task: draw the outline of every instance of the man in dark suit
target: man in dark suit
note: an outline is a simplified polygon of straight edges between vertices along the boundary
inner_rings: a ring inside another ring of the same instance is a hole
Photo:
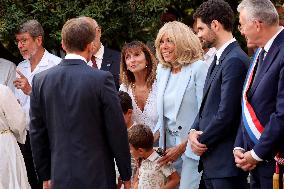
[[[92,56],[91,61],[87,64],[93,67],[95,67],[101,70],[108,71],[111,73],[112,73],[117,91],[119,89],[119,85],[120,63],[120,52],[113,50],[103,46],[100,40],[101,36],[101,29],[97,22],[95,21],[94,21],[96,28],[96,36],[97,36],[94,42],[97,49],[95,51],[96,53]]]
[[[234,152],[236,165],[247,171],[250,170],[251,179],[251,189],[265,189],[272,188],[272,176],[275,171],[276,159],[278,163],[281,184],[282,182],[283,165],[284,161],[284,94],[284,34],[283,27],[279,27],[279,16],[273,4],[270,0],[243,0],[238,7],[238,11],[240,12],[239,21],[240,24],[239,29],[246,38],[248,44],[254,44],[259,48],[256,52],[247,76],[244,88],[242,107],[243,112],[241,126],[236,139]]]
[[[84,17],[80,17],[69,20],[65,23],[62,30],[62,45],[67,54],[65,58],[59,65],[38,74],[34,77],[31,97],[30,118],[31,116],[30,130],[31,144],[36,170],[40,179],[44,181],[44,186],[48,187],[51,182],[51,188],[60,189],[76,189],[80,188],[87,189],[116,189],[115,183],[116,179],[114,163],[115,158],[121,178],[124,182],[126,188],[130,188],[130,179],[131,175],[130,156],[125,123],[112,76],[110,73],[89,67],[87,63],[90,59],[94,49],[95,29],[92,18]]]
[[[200,166],[203,170],[203,177],[207,189],[238,189],[245,188],[246,180],[246,176],[244,172],[235,166],[232,151],[240,120],[241,106],[241,98],[242,88],[246,73],[249,59],[233,37],[232,33],[234,18],[234,14],[228,3],[222,0],[210,0],[200,5],[193,16],[197,24],[198,36],[204,43],[208,43],[208,47],[215,47],[217,50],[215,57],[208,71],[203,93],[203,98],[200,109],[189,135],[189,138],[193,152],[201,156],[200,161]]]

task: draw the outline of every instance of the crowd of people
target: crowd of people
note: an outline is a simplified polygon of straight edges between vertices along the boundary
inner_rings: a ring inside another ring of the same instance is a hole
[[[251,58],[242,50],[233,35],[234,23],[234,12],[228,3],[223,0],[208,0],[200,5],[195,11],[193,16],[195,22],[192,28],[179,21],[171,21],[164,24],[157,32],[154,54],[144,42],[134,41],[124,44],[121,53],[103,46],[101,42],[101,28],[93,18],[83,16],[67,20],[61,31],[62,47],[66,54],[63,59],[48,52],[44,47],[44,29],[37,20],[29,20],[20,25],[15,35],[19,51],[24,59],[16,68],[11,62],[0,59],[0,110],[0,189],[92,189],[179,189],[246,189],[248,176],[251,189],[283,189],[284,153],[284,100],[284,27],[279,25],[279,16],[271,0],[243,0],[238,4],[239,20],[239,30],[246,40],[247,46],[256,48],[254,54]]]

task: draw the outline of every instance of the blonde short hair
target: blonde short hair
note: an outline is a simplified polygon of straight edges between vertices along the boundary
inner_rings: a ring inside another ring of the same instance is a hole
[[[186,25],[180,22],[176,21],[172,21],[165,24],[164,25],[159,31],[157,37],[155,41],[156,53],[156,55],[160,63],[165,67],[171,67],[174,65],[172,64],[183,66],[194,62],[197,60],[202,59],[203,55],[203,52],[201,44],[198,38],[190,28]],[[160,43],[161,39],[166,33],[170,39],[175,45],[175,52],[177,56],[177,60],[173,63],[165,62],[161,54],[160,49]]]

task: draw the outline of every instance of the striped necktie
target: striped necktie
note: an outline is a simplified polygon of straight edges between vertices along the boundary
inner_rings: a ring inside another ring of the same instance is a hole
[[[96,62],[96,57],[94,56],[91,57],[92,67],[94,68],[98,68]]]

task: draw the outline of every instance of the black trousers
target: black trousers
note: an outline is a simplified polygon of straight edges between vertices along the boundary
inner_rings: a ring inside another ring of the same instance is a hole
[[[35,171],[35,169],[33,161],[32,153],[30,144],[30,140],[29,133],[27,133],[26,141],[25,144],[19,144],[21,151],[23,155],[27,171],[28,180],[30,184],[32,189],[42,189],[42,182],[39,181]]]
[[[204,181],[203,175],[202,175],[199,186],[199,189],[206,189]]]
[[[206,188],[207,189],[245,189],[247,184],[246,179],[245,177],[236,176],[236,177],[219,178],[217,179],[204,179],[205,184]]]

